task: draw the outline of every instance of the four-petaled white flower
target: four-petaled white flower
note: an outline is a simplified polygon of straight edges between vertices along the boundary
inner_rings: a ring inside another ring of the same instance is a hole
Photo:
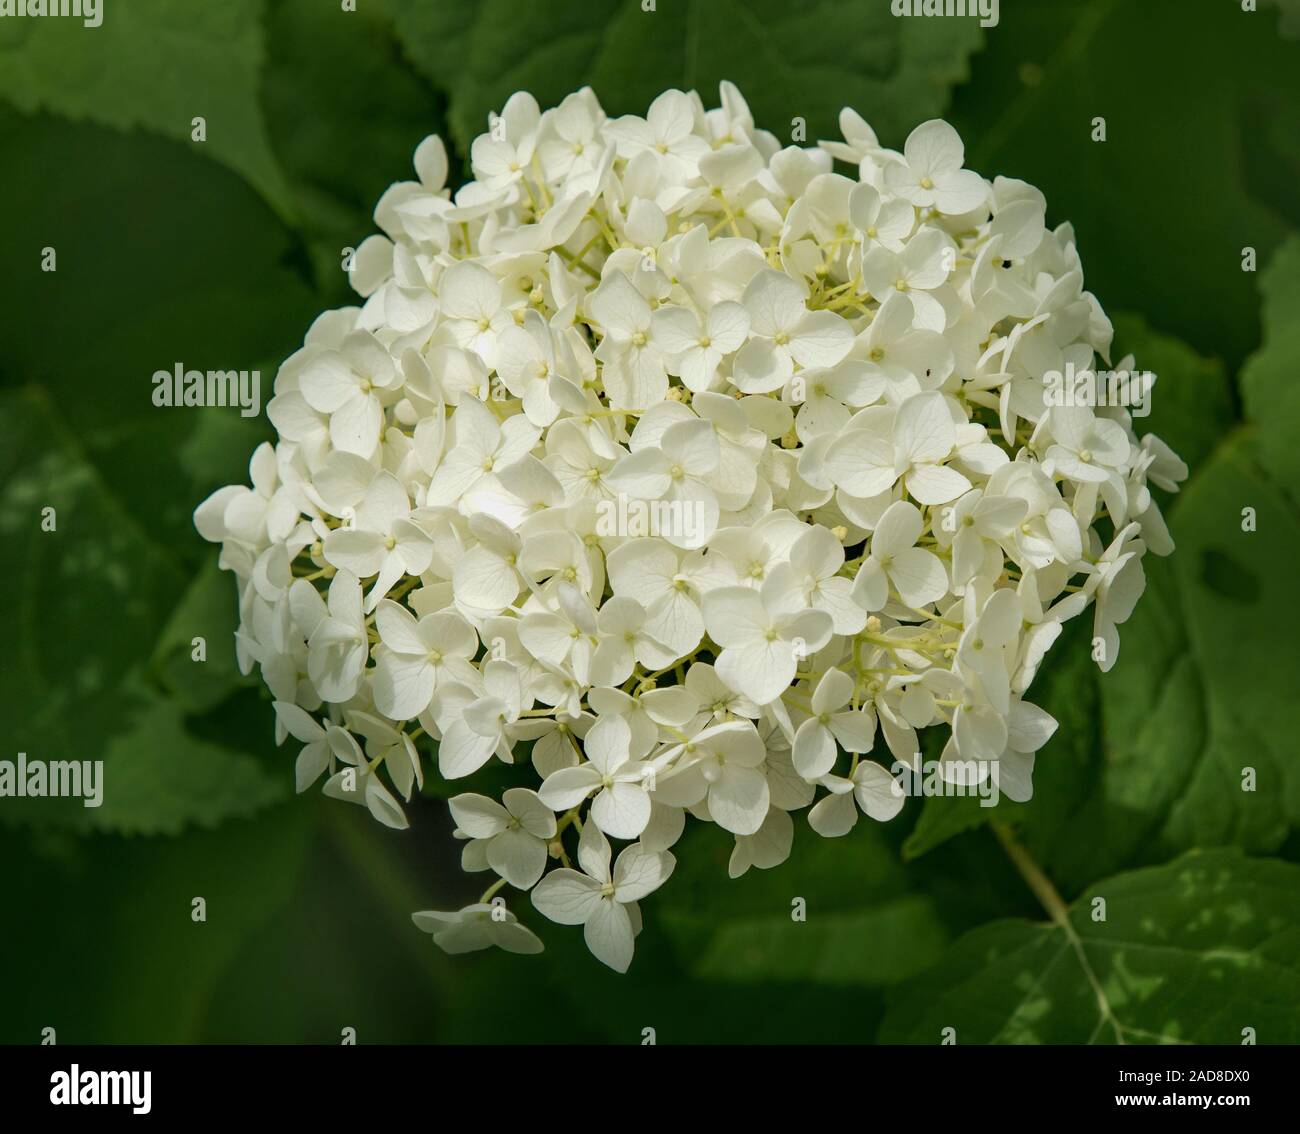
[[[893,503],[882,515],[870,540],[870,551],[859,568],[853,584],[854,597],[866,611],[881,611],[889,601],[891,587],[908,607],[917,608],[937,600],[948,592],[948,579],[943,563],[933,552],[915,546],[925,527],[925,521],[915,505],[904,500]]]
[[[619,716],[601,716],[587,733],[583,745],[588,762],[577,766],[559,769],[549,775],[539,791],[540,800],[556,811],[567,811],[591,797],[590,820],[609,836],[624,839],[635,839],[644,831],[651,814],[651,798],[643,781],[654,772],[649,764],[631,756],[632,733],[628,722]]]
[[[765,582],[760,590],[739,586],[725,587],[705,595],[704,616],[709,636],[722,648],[714,665],[719,677],[731,688],[761,705],[774,701],[792,683],[799,662],[824,646],[832,633],[832,618],[822,610],[801,608],[790,600],[790,587],[774,576]]]
[[[905,793],[899,783],[885,768],[871,760],[862,760],[849,778],[826,775],[820,782],[830,790],[809,812],[809,823],[816,832],[824,837],[838,837],[846,834],[856,825],[859,810],[877,821],[887,821],[897,815],[905,801]]]
[[[454,912],[422,911],[412,914],[413,923],[420,929],[431,934],[435,943],[448,954],[458,954],[477,951],[495,946],[512,953],[533,954],[543,951],[543,943],[502,904],[476,903]]]
[[[808,368],[822,368],[834,366],[847,356],[852,346],[852,331],[842,318],[830,311],[808,309],[806,295],[798,283],[782,272],[767,269],[756,275],[745,290],[743,302],[749,318],[752,337],[735,357],[733,382],[744,393],[764,393],[782,388],[792,376],[796,364]]]
[[[909,495],[921,505],[939,505],[951,501],[972,487],[966,475],[945,464],[956,444],[956,429],[944,396],[936,392],[918,394],[904,402],[895,415],[887,409],[863,411],[862,418],[870,418],[857,428],[852,423],[826,450],[825,465],[832,480],[850,494],[860,497],[874,497],[890,490],[901,478]]]
[[[674,747],[657,759],[667,769],[660,773],[656,796],[670,805],[693,807],[704,802],[712,819],[725,829],[737,835],[752,835],[759,829],[768,813],[771,793],[764,767],[766,752],[763,742],[753,724],[748,720],[726,722],[710,726],[689,741]]]
[[[713,425],[706,420],[694,419],[675,423],[663,431],[658,444],[636,449],[617,464],[606,479],[616,488],[639,500],[664,502],[668,507],[664,512],[667,522],[661,536],[676,546],[689,549],[701,547],[717,528],[720,510],[711,482],[721,460],[720,446]]]
[[[565,867],[550,872],[532,891],[532,902],[547,917],[561,924],[584,925],[584,938],[594,957],[617,971],[626,972],[632,960],[635,936],[640,930],[641,919],[637,902],[656,890],[667,880],[676,864],[671,852],[651,852],[638,843],[624,848],[610,869],[611,846],[596,824],[590,822],[584,825],[577,849],[580,871]]]
[[[400,604],[385,600],[376,609],[376,622],[381,644],[376,648],[375,689],[376,706],[395,721],[417,718],[427,708],[439,681],[473,682],[475,672],[472,661],[478,646],[478,637],[474,629],[463,617],[453,612],[437,612],[426,615],[418,620]]]
[[[1056,406],[1049,414],[1049,426],[1055,441],[1047,450],[1045,463],[1069,479],[1086,483],[1100,483],[1106,481],[1130,458],[1130,443],[1122,428],[1117,422],[1097,417],[1090,408],[1082,406]]]
[[[711,308],[703,320],[683,307],[664,307],[654,312],[652,318],[653,341],[664,355],[670,373],[680,376],[686,388],[698,393],[713,388],[721,360],[738,350],[746,341],[750,328],[749,316],[744,307],[735,302],[723,302]]]
[[[439,771],[447,779],[463,778],[476,771],[496,753],[509,762],[512,758],[511,748],[507,741],[507,728],[517,720],[526,707],[523,685],[518,668],[507,660],[494,660],[484,664],[482,676],[482,694],[476,696],[464,685],[450,684],[434,693],[434,712],[443,734],[438,750]]]
[[[816,780],[830,772],[836,760],[837,744],[850,754],[870,751],[874,740],[875,720],[870,708],[846,709],[854,695],[854,681],[841,670],[832,668],[821,677],[811,697],[811,714],[799,727],[795,735],[792,752],[794,767],[805,779]]]
[[[336,449],[369,458],[378,446],[384,418],[385,398],[392,401],[400,384],[400,373],[389,352],[369,332],[359,331],[349,336],[335,349],[324,351],[309,363],[300,377],[302,394],[311,408],[330,416],[330,439]]]
[[[501,803],[482,795],[467,793],[452,798],[448,802],[459,833],[471,840],[467,845],[464,854],[470,868],[489,867],[512,885],[523,890],[530,889],[540,878],[545,868],[548,842],[556,836],[555,815],[532,790],[512,787],[504,792]]]
[[[962,168],[965,159],[963,143],[955,130],[942,120],[930,120],[916,127],[905,141],[902,162],[886,165],[884,172],[884,182],[889,191],[923,209],[932,207],[951,215],[965,214],[983,205],[989,194],[988,185],[980,175]]]
[[[433,539],[415,520],[406,491],[391,473],[382,470],[375,477],[355,511],[352,526],[331,531],[323,543],[323,555],[334,567],[351,572],[359,578],[376,577],[366,600],[365,611],[370,614],[386,594],[405,575],[418,575],[429,568],[433,552]]]

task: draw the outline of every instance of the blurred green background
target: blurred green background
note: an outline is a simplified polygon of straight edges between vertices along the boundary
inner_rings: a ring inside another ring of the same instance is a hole
[[[1002,0],[996,28],[967,19],[894,19],[887,0],[660,0],[650,13],[636,0],[359,0],[351,13],[337,0],[105,0],[101,29],[66,20],[0,19],[0,570],[6,583],[2,758],[104,759],[109,790],[103,808],[0,799],[0,1042],[35,1043],[52,1026],[61,1042],[337,1042],[349,1026],[362,1042],[641,1041],[646,1027],[662,1042],[937,1041],[1099,1041],[1300,1041],[1300,781],[1294,688],[1300,608],[1292,591],[1300,557],[1300,10],[1289,0],[1245,13],[1237,0]],[[269,694],[233,666],[234,585],[192,529],[192,507],[217,485],[246,481],[248,455],[270,428],[233,410],[155,409],[150,376],[161,367],[261,369],[265,387],[319,310],[349,302],[340,256],[372,230],[369,211],[427,133],[442,132],[462,173],[468,142],[513,89],[531,89],[544,107],[589,81],[610,113],[639,112],[664,87],[697,88],[711,105],[721,78],[739,83],[761,125],[786,138],[797,115],[812,138],[835,136],[838,108],[851,104],[895,147],[918,122],[943,114],[963,133],[971,167],[1029,180],[1047,193],[1050,223],[1073,222],[1090,286],[1117,322],[1117,347],[1160,375],[1148,423],[1188,460],[1194,475],[1168,511],[1179,552],[1149,566],[1150,587],[1104,680],[1087,658],[1085,624],[1060,641],[1032,693],[1062,724],[1039,758],[1034,801],[985,811],[953,801],[913,801],[896,821],[822,841],[799,818],[794,855],[783,867],[727,880],[728,835],[693,828],[679,845],[676,877],[649,901],[632,971],[622,978],[590,959],[577,931],[544,924],[524,900],[511,903],[547,941],[544,955],[443,957],[408,915],[476,899],[483,879],[460,875],[445,803],[431,796],[412,807],[413,830],[394,833],[340,803],[292,793],[293,744],[274,748]],[[1008,826],[1072,908],[1072,937],[1050,925],[987,820]],[[189,661],[192,636],[208,638],[208,661]],[[193,897],[207,899],[207,923],[190,921]],[[57,249],[57,273],[40,271],[43,248]],[[43,507],[57,508],[57,532],[40,530]],[[191,118],[202,115],[208,140],[191,142]],[[1090,140],[1095,116],[1107,118],[1107,141]],[[1260,271],[1242,271],[1244,248],[1256,249]],[[1089,917],[1096,895],[1108,902],[1104,924]],[[795,897],[807,900],[807,922],[790,920]]]

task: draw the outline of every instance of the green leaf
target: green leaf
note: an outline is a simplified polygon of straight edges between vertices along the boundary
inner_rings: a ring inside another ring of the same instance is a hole
[[[13,268],[0,276],[0,303],[9,316],[0,349],[0,483],[0,567],[12,590],[3,623],[14,661],[0,694],[0,710],[12,724],[9,757],[22,750],[33,760],[105,760],[106,798],[99,810],[53,800],[4,801],[0,818],[28,825],[167,832],[247,813],[284,793],[288,776],[267,777],[255,759],[221,741],[198,741],[184,712],[216,704],[216,688],[225,687],[233,646],[214,597],[175,613],[199,566],[216,555],[193,531],[192,509],[216,485],[245,479],[249,453],[242,428],[237,454],[191,443],[211,418],[245,422],[237,408],[160,408],[152,405],[153,373],[181,361],[190,367],[254,369],[258,359],[284,357],[296,346],[314,300],[290,266],[292,240],[250,188],[221,166],[160,139],[0,110],[0,147],[20,168],[64,168],[85,161],[97,171],[93,208],[78,178],[0,178],[0,211],[25,220],[0,231],[0,257]],[[177,620],[200,619],[210,635],[211,692],[190,686],[183,700],[163,701],[150,676],[174,693],[181,690],[173,654],[147,677],[149,659],[176,646]],[[57,249],[57,272],[41,272],[41,247]],[[226,594],[228,618],[238,613],[233,587]]]
[[[1261,675],[1283,672],[1300,628],[1300,613],[1291,599],[1290,573],[1274,568],[1300,557],[1300,520],[1279,485],[1262,470],[1252,440],[1239,434],[1226,443],[1183,493],[1170,525],[1180,548],[1167,563],[1178,583],[1161,591],[1179,602],[1174,608],[1141,610],[1125,644],[1134,647],[1113,671],[1115,696],[1106,702],[1107,740],[1127,754],[1144,743],[1160,744],[1162,750],[1177,749],[1173,730],[1199,727],[1199,756],[1185,790],[1196,799],[1171,810],[1170,834],[1181,843],[1234,841],[1253,849],[1274,848],[1284,835],[1286,821],[1300,822],[1300,774],[1288,736],[1294,718],[1291,707]],[[1257,791],[1243,791],[1242,772],[1249,763],[1258,773]],[[1144,690],[1151,694],[1144,707],[1166,723],[1164,736],[1148,717],[1140,721]],[[1244,530],[1242,511],[1249,506],[1259,513],[1258,531]],[[1128,718],[1119,715],[1120,692],[1126,684]],[[1137,784],[1121,796],[1142,795]]]
[[[914,859],[956,836],[984,825],[991,819],[990,808],[981,807],[979,798],[975,796],[930,796],[925,798],[920,816],[904,845],[903,854],[906,859]]]
[[[1278,27],[1279,34],[1286,38],[1293,40],[1300,40],[1300,3],[1295,0],[1264,0],[1264,6],[1278,8],[1280,13]]]
[[[82,177],[0,178],[0,213],[24,222],[0,227],[0,261],[13,267],[0,275],[0,308],[7,313],[6,332],[0,339],[0,381],[8,385],[40,385],[53,414],[119,505],[151,538],[194,565],[209,553],[194,533],[191,513],[198,502],[220,484],[246,480],[252,438],[237,407],[175,408],[153,406],[153,375],[181,363],[188,369],[259,370],[262,408],[272,393],[273,363],[293,353],[320,307],[308,284],[304,249],[245,183],[204,156],[159,139],[39,117],[27,118],[0,107],[0,149],[17,169],[94,169],[93,192]],[[232,419],[229,428],[244,438],[223,453],[210,445],[191,454],[189,440],[208,417]],[[57,252],[57,272],[41,271],[42,247]],[[212,467],[194,467],[195,455]]]
[[[85,828],[141,835],[174,835],[191,826],[212,828],[225,819],[248,816],[289,795],[291,770],[286,761],[277,771],[268,772],[254,757],[193,738],[186,730],[180,707],[169,700],[141,695],[141,706],[125,731],[114,737],[104,752],[104,801],[100,808],[83,809]]]
[[[933,897],[917,890],[882,828],[864,818],[846,838],[824,839],[807,828],[803,815],[796,815],[795,845],[787,862],[768,870],[751,869],[739,879],[729,879],[719,860],[735,841],[723,831],[685,839],[674,876],[651,905],[653,922],[669,935],[685,970],[700,979],[753,985],[770,980],[832,986],[882,987],[919,970],[935,958],[950,936]],[[801,903],[802,920],[794,918],[796,899]]]
[[[1259,349],[1247,361],[1241,375],[1242,393],[1248,415],[1257,425],[1260,460],[1282,484],[1294,485],[1300,477],[1300,447],[1296,446],[1295,424],[1300,418],[1300,383],[1295,380],[1300,363],[1300,238],[1292,237],[1274,256],[1259,279],[1262,296],[1263,341]]]
[[[1123,356],[1134,355],[1136,368],[1153,373],[1156,380],[1149,396],[1149,416],[1134,416],[1132,427],[1139,438],[1154,432],[1186,462],[1193,474],[1209,459],[1238,415],[1229,377],[1221,360],[1203,357],[1179,339],[1154,329],[1141,315],[1127,312],[1113,313],[1115,332],[1112,362],[1117,366]],[[1161,502],[1171,499],[1167,494],[1160,494]]]
[[[1167,865],[1123,874],[1096,884],[1069,910],[1069,927],[1008,919],[991,923],[961,938],[936,966],[892,993],[878,1042],[939,1044],[945,1028],[955,1029],[957,1043],[1241,1043],[1244,1028],[1254,1028],[1260,1043],[1294,1043],[1300,1040],[1300,1020],[1291,1008],[1300,992],[1300,866],[1277,861],[1247,858],[1234,850],[1192,852]],[[1105,921],[1094,920],[1094,898],[1105,899]]]
[[[160,543],[121,505],[78,443],[61,424],[59,409],[41,386],[0,395],[0,571],[9,582],[15,599],[4,608],[5,631],[13,661],[0,688],[0,713],[13,724],[11,744],[34,759],[98,759],[107,739],[124,726],[130,707],[121,689],[122,678],[151,652],[165,611],[183,587],[184,570],[172,549]]]
[[[416,145],[429,134],[445,132],[444,103],[402,60],[390,21],[380,5],[368,0],[354,12],[342,13],[338,4],[323,4],[316,0],[283,0],[272,7],[267,24],[269,60],[262,94],[272,143],[290,182],[329,304],[357,303],[341,267],[344,247],[356,247],[374,228],[372,210],[390,183],[413,179],[412,160]]]
[[[461,149],[486,128],[488,111],[499,109],[514,90],[530,91],[545,108],[586,82],[594,88],[609,114],[644,113],[650,102],[666,88],[698,89],[708,102],[722,79],[736,83],[750,104],[758,126],[788,140],[796,116],[806,121],[808,139],[837,137],[837,115],[842,106],[853,106],[886,138],[900,145],[907,129],[944,111],[950,86],[967,76],[967,59],[984,38],[976,20],[896,20],[886,4],[865,4],[850,0],[825,0],[796,8],[780,0],[661,0],[652,13],[624,0],[606,0],[580,5],[551,0],[524,5],[502,0],[472,5],[429,4],[411,0],[391,0],[400,34],[411,57],[434,84],[450,95],[452,131]]]
[[[0,30],[0,96],[25,112],[44,110],[74,120],[85,120],[122,130],[142,128],[172,139],[190,142],[195,116],[207,120],[207,141],[194,144],[248,180],[283,217],[292,214],[286,185],[270,146],[257,97],[265,54],[262,32],[263,0],[234,0],[198,5],[182,0],[134,0],[129,4],[103,4],[101,27],[87,28],[77,19],[9,19]],[[336,17],[347,17],[334,5]]]
[[[303,876],[310,844],[309,808],[279,807],[216,832],[194,832],[163,847],[151,840],[97,836],[65,844],[49,840],[34,854],[26,834],[0,831],[0,845],[7,860],[24,862],[28,869],[7,871],[0,893],[6,907],[24,911],[0,937],[0,963],[9,973],[34,972],[37,978],[10,981],[0,1022],[0,1039],[8,1043],[39,1043],[42,1028],[55,1027],[58,1043],[190,1043],[205,1040],[204,1025],[224,980],[247,946],[285,905]],[[194,922],[192,901],[199,896],[206,902],[206,921]],[[263,1037],[245,1032],[233,1038],[253,1043]]]
[[[180,704],[152,693],[134,673],[114,687],[112,739],[90,736],[77,743],[73,729],[57,736],[55,744],[31,745],[27,727],[19,738],[31,762],[59,760],[103,761],[98,780],[100,802],[96,807],[72,798],[6,798],[0,802],[0,817],[6,824],[81,832],[110,832],[134,835],[176,835],[193,826],[211,828],[230,818],[249,816],[290,794],[291,768],[287,764],[269,773],[255,757],[198,738],[188,731]]]
[[[1234,370],[1256,342],[1256,300],[1252,276],[1241,271],[1242,248],[1252,246],[1263,260],[1299,221],[1285,157],[1264,149],[1277,123],[1279,137],[1292,136],[1300,101],[1300,75],[1294,43],[1278,36],[1276,14],[1242,12],[1240,4],[1200,0],[1055,0],[1050,4],[1003,0],[1002,21],[973,62],[971,84],[954,92],[952,121],[966,139],[968,165],[991,177],[996,174],[1028,180],[1046,193],[1049,223],[1072,223],[1089,287],[1107,308],[1136,310],[1204,355],[1217,354]],[[1106,118],[1106,141],[1091,140],[1095,117]]]
[[[253,681],[240,675],[236,662],[234,637],[239,621],[238,589],[232,574],[219,570],[215,559],[210,559],[202,568],[182,597],[159,637],[150,668],[162,687],[188,712],[206,712],[219,704],[236,689]],[[203,638],[204,660],[194,660],[195,637]]]

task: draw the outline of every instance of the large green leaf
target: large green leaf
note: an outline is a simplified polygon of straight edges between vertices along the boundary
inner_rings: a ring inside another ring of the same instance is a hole
[[[1300,221],[1295,190],[1299,154],[1280,148],[1295,135],[1296,106],[1300,104],[1300,45],[1279,35],[1276,11],[1243,12],[1240,4],[1215,0],[1002,0],[1000,25],[987,37],[986,49],[972,61],[972,84],[955,92],[951,118],[968,143],[968,164],[989,176],[1000,174],[1029,180],[1047,194],[1049,223],[1072,222],[1089,285],[1106,307],[1138,311],[1206,356],[1219,356],[1235,367],[1256,342],[1255,277],[1241,271],[1241,250],[1251,245],[1263,260]],[[1092,142],[1093,120],[1106,118],[1107,141]]]
[[[123,693],[122,678],[151,650],[161,623],[160,615],[179,592],[185,574],[173,549],[157,543],[131,514],[123,510],[77,442],[61,425],[57,406],[41,387],[4,393],[0,421],[0,566],[15,599],[5,607],[6,636],[13,661],[0,688],[0,711],[13,725],[11,744],[35,759],[99,759],[108,738],[124,727],[136,701]],[[55,526],[42,531],[43,521]]]
[[[50,840],[35,854],[25,838],[0,830],[0,846],[7,861],[22,859],[25,869],[5,871],[0,894],[7,909],[23,911],[0,936],[0,962],[8,972],[27,975],[9,982],[0,1019],[0,1042],[29,1044],[40,1043],[42,1028],[55,1028],[58,1043],[183,1043],[200,1041],[221,982],[248,943],[282,909],[300,883],[312,834],[306,809],[280,807],[214,832],[195,832],[161,846],[156,841],[98,836],[70,844]],[[202,897],[206,904],[206,921],[193,920],[193,899]],[[246,1033],[236,1038],[252,1041],[262,1037]]]
[[[583,84],[592,85],[609,113],[644,113],[650,102],[666,88],[697,89],[711,100],[721,79],[735,82],[750,103],[758,125],[788,140],[794,117],[805,119],[808,139],[838,136],[836,122],[841,107],[853,106],[888,139],[900,145],[907,129],[944,111],[950,86],[967,75],[967,59],[983,37],[976,20],[902,20],[892,17],[888,3],[829,0],[794,7],[779,0],[661,0],[652,12],[626,0],[603,0],[579,5],[553,0],[522,5],[506,0],[474,4],[429,4],[414,0],[390,0],[407,51],[432,82],[450,95],[452,130],[462,149],[487,127],[487,115],[518,89],[532,92],[544,108]]]
[[[157,641],[150,666],[152,673],[171,697],[187,711],[201,713],[216,707],[241,685],[253,683],[254,678],[240,675],[233,644],[239,620],[238,591],[232,575],[219,569],[215,560],[209,560],[200,570],[172,612]],[[194,642],[199,637],[203,640],[199,649]]]
[[[0,23],[0,96],[24,111],[44,110],[75,120],[86,120],[123,130],[142,128],[175,140],[190,141],[195,116],[207,120],[207,141],[194,144],[250,181],[283,216],[292,209],[284,178],[273,155],[257,97],[265,55],[262,27],[264,0],[224,0],[220,3],[195,4],[186,0],[134,0],[102,4],[102,26],[87,29],[78,19],[16,18]],[[347,19],[337,3],[331,7],[338,18]]]
[[[0,231],[0,256],[14,268],[0,277],[0,302],[11,317],[0,345],[3,409],[0,420],[0,567],[12,590],[4,621],[15,665],[7,669],[0,709],[13,724],[12,748],[38,760],[106,759],[106,800],[99,810],[41,800],[5,801],[0,815],[25,824],[161,832],[247,813],[281,794],[288,782],[221,740],[199,741],[184,718],[184,709],[210,708],[229,687],[233,639],[210,603],[198,610],[193,591],[174,615],[200,564],[214,555],[192,530],[191,510],[215,485],[246,476],[249,431],[239,427],[239,452],[220,460],[190,443],[213,418],[247,423],[236,408],[172,409],[152,405],[152,374],[173,365],[247,369],[291,351],[313,302],[299,275],[284,263],[295,245],[254,192],[219,165],[162,140],[0,110],[0,143],[19,168],[50,168],[85,160],[97,168],[94,194],[72,178],[0,180],[0,212],[25,219]],[[209,638],[209,662],[195,663],[173,651],[196,634]],[[150,680],[160,676],[173,692],[192,677],[186,701],[162,700]],[[41,248],[56,248],[58,271],[41,272]],[[152,674],[144,672],[162,635],[166,655]],[[224,598],[232,618],[237,598],[226,575]]]
[[[1263,472],[1250,438],[1240,433],[1224,446],[1185,491],[1170,525],[1180,549],[1164,567],[1175,578],[1172,586],[1157,576],[1158,600],[1135,614],[1119,663],[1109,676],[1118,679],[1110,689],[1103,683],[1106,738],[1112,757],[1113,797],[1125,802],[1168,798],[1174,784],[1182,782],[1181,801],[1170,805],[1167,833],[1179,846],[1234,841],[1253,849],[1272,849],[1283,839],[1287,822],[1300,822],[1300,769],[1288,737],[1293,709],[1264,676],[1287,665],[1300,624],[1287,574],[1274,568],[1300,556],[1300,521],[1281,487]],[[1249,765],[1257,771],[1257,790],[1243,791],[1243,770]],[[1258,513],[1258,530],[1247,530],[1242,513],[1247,507]],[[1140,768],[1150,768],[1148,783],[1137,778]]]
[[[250,815],[291,794],[288,762],[278,770],[266,770],[255,757],[195,738],[187,729],[180,706],[162,698],[141,696],[141,705],[123,732],[115,736],[104,751],[104,802],[98,809],[82,809],[85,828],[141,835],[174,835],[191,826],[214,828],[226,819]]]
[[[1094,885],[1070,910],[1067,925],[998,920],[959,939],[939,964],[894,992],[878,1040],[889,1043],[939,1044],[952,1028],[957,1043],[1241,1043],[1245,1028],[1253,1028],[1260,1043],[1294,1043],[1300,1040],[1300,1021],[1292,1008],[1300,992],[1300,866],[1225,851],[1192,852],[1165,866],[1122,874]],[[1097,898],[1104,899],[1105,920],[1094,920]]]
[[[74,440],[58,423],[56,411],[40,386],[0,396],[0,572],[13,582],[17,600],[6,609],[7,635],[17,664],[8,669],[0,698],[0,711],[15,724],[11,743],[33,760],[104,760],[103,805],[87,809],[79,800],[7,799],[0,801],[0,815],[6,822],[140,833],[175,833],[190,824],[211,825],[227,815],[247,814],[283,794],[285,786],[268,776],[253,758],[193,738],[185,729],[179,706],[154,694],[138,677],[183,574],[172,549],[159,544],[117,501]],[[234,649],[231,641],[213,643],[220,683],[221,651]],[[196,633],[212,630],[195,619]],[[47,517],[54,529],[42,530]]]
[[[1249,358],[1241,374],[1242,393],[1247,413],[1258,425],[1258,442],[1261,461],[1282,485],[1293,486],[1300,480],[1300,447],[1296,443],[1296,423],[1300,421],[1300,384],[1297,380],[1297,369],[1300,365],[1300,238],[1292,237],[1278,252],[1261,275],[1263,339],[1260,349]],[[1294,487],[1286,489],[1293,502],[1299,498]]]
[[[374,228],[371,213],[390,183],[413,179],[412,160],[415,148],[427,134],[444,132],[443,99],[402,62],[391,25],[382,5],[368,0],[351,13],[340,13],[340,5],[311,0],[276,0],[267,18],[268,62],[262,97],[272,144],[290,183],[328,305],[358,302],[342,270],[343,248],[357,246]]]
[[[21,115],[0,108],[0,150],[15,169],[94,169],[93,184],[77,176],[0,178],[0,214],[23,222],[0,226],[0,261],[13,267],[0,275],[0,303],[7,314],[6,333],[0,340],[0,383],[42,387],[54,422],[67,430],[118,503],[152,538],[197,562],[200,547],[190,519],[194,505],[216,486],[245,476],[252,446],[246,430],[221,461],[197,470],[186,461],[190,437],[207,416],[242,420],[239,408],[157,408],[152,403],[154,373],[175,367],[260,372],[262,406],[270,396],[275,364],[296,349],[319,304],[310,288],[302,245],[240,179],[207,158],[157,138]],[[40,271],[45,246],[57,253],[57,272]]]

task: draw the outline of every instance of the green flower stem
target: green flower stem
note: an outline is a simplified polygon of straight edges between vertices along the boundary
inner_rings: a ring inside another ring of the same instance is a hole
[[[506,878],[499,878],[496,882],[485,891],[479,900],[480,904],[488,904],[492,899],[506,884]]]
[[[1082,941],[1071,922],[1067,905],[1051,881],[1036,861],[1015,837],[1006,823],[995,821],[991,824],[996,837],[1013,864],[1051,919],[1062,931],[1075,953],[1086,978],[1094,993],[1102,1019],[1112,1027],[1117,1044],[1125,1044],[1124,1029],[1116,1018],[1103,989],[1089,961]]]

